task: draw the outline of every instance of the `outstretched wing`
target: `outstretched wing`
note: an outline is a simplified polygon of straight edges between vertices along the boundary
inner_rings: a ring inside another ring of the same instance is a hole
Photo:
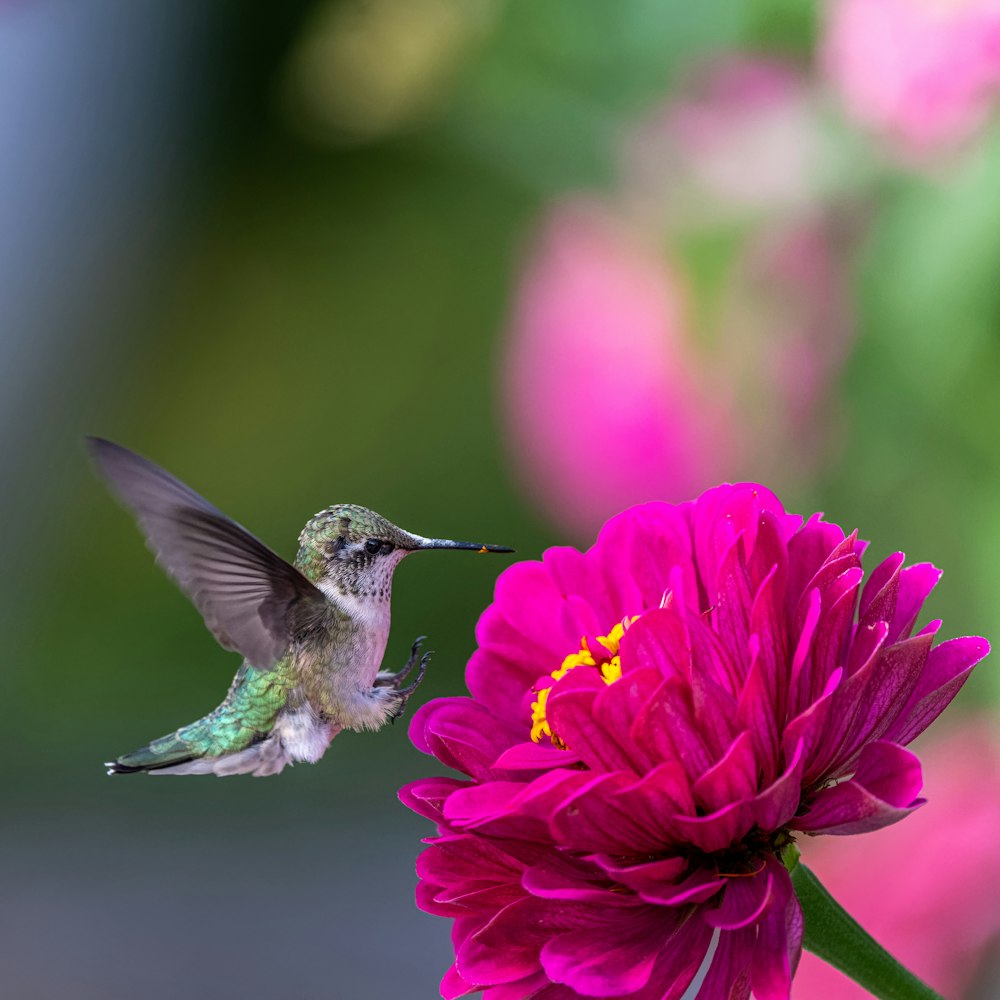
[[[282,657],[291,642],[321,621],[328,606],[324,595],[295,568],[211,504],[166,471],[124,447],[100,438],[86,439],[96,465],[114,493],[134,513],[160,563],[199,609],[209,629],[225,648],[238,651],[258,669],[268,670]]]

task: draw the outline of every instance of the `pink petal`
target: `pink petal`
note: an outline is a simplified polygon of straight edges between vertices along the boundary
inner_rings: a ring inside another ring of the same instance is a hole
[[[780,862],[773,858],[768,864],[771,879],[769,903],[763,919],[758,926],[758,934],[753,956],[751,976],[754,997],[758,1000],[788,1000],[792,979],[800,958],[803,927],[802,913],[788,873]]]
[[[459,973],[454,963],[445,974],[440,985],[440,990],[443,1000],[455,1000],[478,990],[478,986],[468,983]]]
[[[879,621],[891,622],[895,614],[898,595],[900,571],[905,559],[904,553],[896,552],[881,563],[872,573],[863,590],[859,605],[859,627],[868,627]]]
[[[805,759],[805,746],[803,740],[798,740],[784,773],[775,781],[764,789],[752,803],[752,810],[757,826],[764,830],[776,830],[788,823],[798,810],[802,793],[802,776]]]
[[[909,637],[925,601],[940,579],[941,571],[929,563],[920,563],[902,569],[899,578],[899,587],[896,610],[891,623],[888,638],[890,643]]]
[[[773,679],[767,676],[771,669],[757,651],[757,638],[755,634],[750,638],[751,652],[751,666],[737,707],[735,726],[751,733],[755,754],[761,770],[761,783],[768,784],[773,780],[778,756],[779,739]]]
[[[493,770],[542,770],[571,765],[578,762],[580,758],[578,754],[549,745],[528,741],[523,743],[516,744],[503,752],[493,765]]]
[[[691,669],[691,654],[686,626],[680,613],[673,608],[667,609],[656,608],[646,613],[626,630],[621,643],[620,652],[623,672],[655,670],[663,678],[680,677],[689,678]]]
[[[546,715],[553,730],[591,770],[599,772],[615,770],[639,770],[641,766],[632,750],[627,731],[607,730],[595,717],[595,702],[607,687],[595,671],[577,669],[556,683],[546,702]]]
[[[972,668],[990,652],[990,643],[979,637],[962,637],[945,642],[931,649],[922,675],[897,719],[885,734],[886,738],[905,745],[926,729],[951,701],[966,681]]]
[[[698,998],[718,998],[722,1000],[750,1000],[750,969],[755,939],[754,927],[738,931],[722,933],[710,966],[698,994]]]
[[[562,622],[561,614],[564,596],[541,561],[523,561],[510,566],[498,576],[495,591],[495,603],[502,611],[504,616],[517,631],[528,637],[551,656],[554,669],[568,653],[577,649],[580,636],[564,628],[557,628]]]
[[[659,950],[665,946],[676,923],[671,911],[646,906],[632,910],[595,911],[592,926],[566,933],[552,939],[541,950],[541,963],[550,978],[586,995],[601,997],[623,996],[640,989],[649,981]]]
[[[798,605],[801,597],[806,591],[808,585],[829,555],[845,538],[843,530],[839,526],[822,521],[821,515],[816,514],[788,542],[788,561],[787,606],[791,613]]]
[[[846,834],[868,832],[898,821],[923,803],[917,797],[922,784],[921,769],[917,758],[899,745],[879,740],[865,747],[861,754],[854,778],[823,789],[816,795],[805,814],[792,820],[790,827],[809,833]]]
[[[734,877],[728,878],[720,907],[705,913],[703,919],[711,926],[727,931],[739,930],[743,928],[756,925],[771,901],[771,888],[772,876],[765,871],[758,875],[747,877]]]
[[[398,797],[403,804],[415,812],[438,823],[444,823],[443,807],[446,800],[454,791],[471,787],[472,782],[446,777],[433,777],[431,778],[419,779],[404,786],[398,791]]]
[[[677,816],[672,819],[672,825],[681,837],[697,848],[708,853],[723,850],[748,833],[754,823],[750,802],[743,801],[732,803],[710,814],[703,816]]]
[[[538,972],[540,951],[552,934],[586,925],[591,911],[578,904],[527,897],[500,910],[486,925],[466,939],[457,950],[456,965],[463,978],[482,985],[508,983]]]
[[[492,764],[503,751],[518,741],[521,734],[517,727],[494,716],[478,702],[468,698],[455,697],[434,700],[420,707],[411,721],[410,738],[419,749],[431,753],[448,766],[461,771],[478,780],[489,779],[492,775]]]
[[[699,805],[707,811],[714,811],[731,802],[752,798],[757,792],[758,771],[751,734],[745,731],[736,738],[723,758],[694,782],[693,790]]]
[[[906,703],[917,684],[924,669],[932,640],[930,636],[916,636],[885,648],[864,667],[846,680],[835,694],[832,711],[837,721],[836,729],[829,733],[822,752],[806,769],[807,784],[821,773],[838,776],[851,765],[862,748],[883,736],[895,719],[898,706]]]
[[[578,851],[615,854],[656,853],[668,842],[669,833],[664,831],[655,814],[649,807],[650,801],[642,786],[628,772],[613,772],[589,781],[576,795],[560,804],[551,817],[551,830],[558,842]]]

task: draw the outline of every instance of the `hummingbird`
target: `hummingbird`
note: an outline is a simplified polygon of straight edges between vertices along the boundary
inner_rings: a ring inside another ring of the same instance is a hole
[[[368,508],[342,503],[317,512],[301,531],[297,556],[291,564],[164,469],[119,444],[93,437],[86,440],[96,467],[123,505],[134,514],[160,564],[199,610],[208,628],[223,647],[240,653],[244,658],[222,703],[202,718],[105,764],[108,774],[156,773],[272,776],[294,761],[317,762],[341,730],[375,730],[399,716],[424,677],[430,653],[421,653],[422,637],[414,642],[407,662],[399,671],[380,670],[390,628],[390,595],[394,569],[411,552],[435,549],[513,552],[507,547],[424,537],[404,530]]]

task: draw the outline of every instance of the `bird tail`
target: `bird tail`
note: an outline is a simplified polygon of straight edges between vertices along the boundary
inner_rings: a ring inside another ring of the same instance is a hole
[[[108,775],[138,773],[167,774],[213,774],[220,776],[248,773],[260,776],[279,773],[290,760],[280,738],[276,738],[269,732],[244,732],[240,741],[199,738],[206,723],[218,721],[213,714],[176,732],[153,741],[147,745],[106,763]]]
[[[108,774],[123,774],[171,770],[198,760],[205,756],[189,743],[181,739],[176,732],[155,740],[140,748],[106,763]]]
[[[287,761],[280,739],[270,738],[275,722],[285,704],[287,687],[278,671],[256,672],[246,661],[238,672],[224,701],[214,710],[202,718],[106,764],[109,775],[145,772],[160,774],[210,774],[224,775],[242,773],[264,774],[278,773]]]

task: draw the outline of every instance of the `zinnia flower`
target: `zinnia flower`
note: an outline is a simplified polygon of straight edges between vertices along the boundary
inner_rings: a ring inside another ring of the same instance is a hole
[[[921,765],[906,747],[947,705],[989,646],[979,637],[933,644],[939,621],[913,632],[923,603],[940,573],[927,563],[904,568],[901,552],[886,559],[863,584],[862,542],[832,524],[787,514],[776,496],[759,485],[721,486],[686,504],[647,503],[609,520],[591,549],[554,548],[503,573],[476,632],[479,645],[466,670],[471,696],[435,700],[416,713],[410,729],[414,745],[467,776],[422,779],[402,789],[401,800],[439,826],[418,862],[418,905],[454,921],[455,961],[441,984],[446,999],[484,990],[484,1000],[568,1000],[579,997],[680,998],[689,988],[708,998],[787,998],[801,948],[802,918],[781,853],[800,834],[867,832],[901,819],[920,805]]]

